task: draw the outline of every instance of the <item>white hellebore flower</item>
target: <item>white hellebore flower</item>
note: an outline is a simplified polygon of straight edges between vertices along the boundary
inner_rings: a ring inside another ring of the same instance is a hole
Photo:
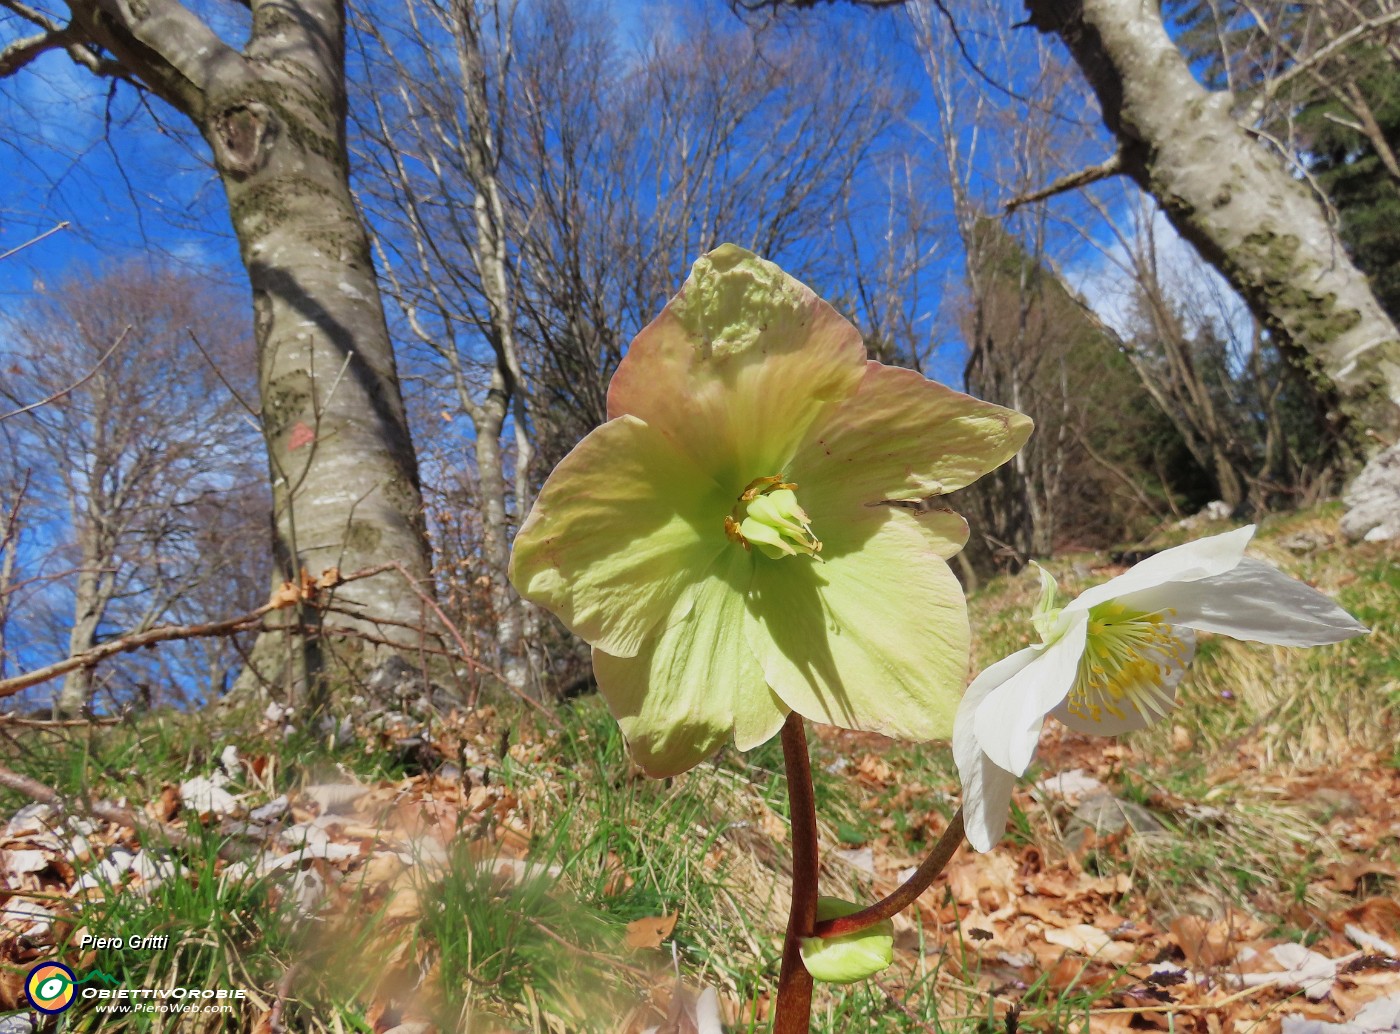
[[[988,851],[1004,832],[1013,785],[1029,766],[1046,716],[1051,714],[1074,730],[1111,736],[1143,727],[1164,716],[1173,705],[1176,687],[1195,653],[1195,630],[1220,633],[1242,640],[1293,646],[1314,646],[1337,642],[1369,631],[1329,598],[1262,561],[1243,556],[1255,529],[1252,525],[1159,552],[1105,584],[1089,589],[1062,609],[1054,610],[1055,582],[1042,570],[1042,593],[1034,622],[1044,641],[992,664],[966,689],[955,720],[953,747],[962,783],[966,837],[978,851]]]

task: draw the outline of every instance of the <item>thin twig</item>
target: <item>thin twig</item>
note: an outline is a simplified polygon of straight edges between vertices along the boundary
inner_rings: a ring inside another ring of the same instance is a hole
[[[890,918],[914,903],[946,866],[964,839],[963,811],[959,808],[952,820],[927,857],[909,878],[887,897],[860,911],[818,923],[815,930],[816,937],[833,937],[855,932]]]
[[[244,410],[256,420],[261,420],[262,415],[260,411],[251,406],[227,378],[220,367],[209,354],[191,328],[186,328],[187,333],[216,376]]]
[[[267,1018],[267,1027],[270,1034],[285,1034],[287,1029],[283,1021],[283,1014],[286,1000],[290,993],[291,987],[300,963],[293,963],[286,970],[276,985],[276,997]]]
[[[819,866],[815,805],[809,753],[803,717],[790,711],[781,732],[788,792],[793,848],[792,894],[788,926],[785,935],[776,1003],[773,1034],[809,1034],[813,980],[803,963],[800,952],[801,940],[813,936],[816,925]]]
[[[25,249],[44,240],[56,233],[67,228],[72,224],[65,219],[43,233],[5,252],[0,254],[0,261],[7,259]]]
[[[133,829],[142,835],[144,841],[147,836],[162,837],[175,847],[182,848],[190,844],[192,838],[178,829],[143,819],[131,810],[109,802],[99,801],[86,802],[66,799],[56,791],[34,779],[0,765],[0,785],[65,813],[79,812],[112,824]],[[219,856],[231,861],[248,856],[249,850],[235,845],[233,841],[226,841],[218,850]]]
[[[1048,199],[1053,196],[1071,191],[1119,174],[1123,171],[1123,159],[1120,151],[1102,162],[1062,177],[1043,187],[1017,196],[1003,203],[1002,208],[1008,215],[1024,205]]]
[[[103,353],[94,366],[80,378],[68,386],[44,398],[7,413],[0,414],[0,422],[34,410],[49,404],[79,388],[94,376],[106,361],[124,341],[132,329],[129,324],[123,330],[114,343]]]
[[[470,659],[471,651],[465,639],[454,623],[450,621],[435,600],[422,590],[401,562],[396,561],[392,565],[397,568],[413,592],[430,608],[452,637],[457,644],[463,657]],[[536,709],[555,726],[562,728],[562,721],[540,702],[536,700],[498,675],[504,685],[519,698]],[[469,707],[475,707],[474,697],[469,703]]]
[[[12,714],[0,714],[0,726],[14,726],[22,728],[51,729],[98,726],[109,726],[119,724],[125,719],[119,716],[71,718],[72,719],[40,719],[26,718]]]

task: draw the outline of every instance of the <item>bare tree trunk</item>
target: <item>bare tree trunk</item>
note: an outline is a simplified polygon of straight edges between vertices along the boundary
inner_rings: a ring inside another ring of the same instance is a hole
[[[1201,86],[1165,30],[1157,3],[1140,0],[1026,0],[1031,26],[1062,39],[1098,96],[1106,126],[1119,140],[1121,169],[1156,199],[1178,233],[1227,278],[1263,324],[1308,355],[1340,394],[1342,411],[1357,428],[1392,437],[1400,430],[1400,334],[1378,305],[1364,277],[1346,257],[1319,204],[1273,155],[1231,117],[1233,98],[1227,93],[1211,93]]]
[[[74,616],[69,636],[68,655],[74,656],[93,647],[97,642],[97,633],[111,597],[112,582],[109,572],[104,570],[104,552],[96,544],[96,532],[90,527],[85,527],[80,534],[82,543],[82,559],[74,594]],[[54,702],[54,710],[57,715],[78,715],[90,704],[94,687],[91,668],[80,668],[68,673]]]
[[[282,77],[270,65],[262,76],[237,75],[213,92],[219,100],[205,130],[215,154],[253,291],[264,434],[271,466],[277,549],[274,579],[295,580],[303,567],[315,576],[332,566],[348,572],[398,558],[426,586],[429,563],[416,464],[365,230],[349,192],[343,134],[344,99],[331,68],[320,81],[307,81],[304,70]],[[409,585],[392,573],[344,587],[339,601],[366,615],[364,622],[338,618],[347,626],[373,627],[375,617],[422,626],[421,602]],[[274,630],[254,648],[253,662],[239,685],[258,679],[282,680],[284,661],[291,659],[294,683],[314,677],[321,658],[290,653]],[[407,642],[413,634],[386,624],[378,633]]]
[[[396,559],[427,588],[430,568],[416,464],[366,234],[349,191],[345,134],[344,13],[342,0],[251,0],[252,32],[242,52],[227,45],[206,23],[176,0],[69,0],[72,25],[48,28],[34,52],[61,47],[94,73],[137,81],[190,118],[211,145],[253,291],[263,422],[274,486],[277,578],[295,579],[303,567],[315,574],[330,566],[350,570]],[[407,643],[423,620],[419,597],[391,572],[347,587],[339,601],[364,618],[327,617],[337,627],[373,625],[376,618],[404,624],[380,626],[380,635]],[[289,656],[298,682],[319,684],[321,657],[315,644],[283,643],[274,629],[261,636],[241,683],[281,679]]]

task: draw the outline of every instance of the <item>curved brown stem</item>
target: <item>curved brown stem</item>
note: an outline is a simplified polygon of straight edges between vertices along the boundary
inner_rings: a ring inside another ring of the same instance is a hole
[[[814,934],[818,888],[818,846],[814,797],[809,754],[803,720],[796,712],[790,712],[781,733],[788,790],[793,848],[792,898],[788,925],[784,942],[777,996],[773,1034],[805,1034],[809,1031],[813,982],[800,957],[800,941]]]
[[[822,937],[833,937],[856,932],[890,918],[913,903],[944,869],[964,839],[963,811],[960,807],[929,855],[909,878],[887,897],[860,911],[818,923],[815,928],[815,935]]]

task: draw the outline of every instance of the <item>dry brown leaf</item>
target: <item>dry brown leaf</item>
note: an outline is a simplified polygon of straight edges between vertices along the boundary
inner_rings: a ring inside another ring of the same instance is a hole
[[[1169,928],[1172,938],[1184,954],[1190,967],[1195,969],[1210,968],[1229,960],[1234,954],[1234,947],[1228,935],[1218,923],[1212,923],[1195,915],[1182,915],[1173,920]]]
[[[0,1012],[10,1012],[29,1007],[25,990],[25,986],[27,969],[4,967],[0,969]]]
[[[1042,934],[1047,942],[1075,951],[1081,954],[1118,965],[1130,963],[1138,953],[1132,945],[1115,941],[1106,933],[1095,926],[1081,924],[1064,929],[1049,929]]]
[[[956,901],[963,904],[976,904],[988,912],[994,912],[1020,896],[1015,863],[1004,853],[995,852],[973,856],[952,864],[948,870],[949,885]]]
[[[395,877],[389,885],[389,894],[383,915],[389,920],[410,920],[418,918],[423,911],[419,897],[420,875],[412,870],[405,870]]]
[[[759,819],[760,828],[762,832],[776,842],[780,844],[786,842],[788,831],[787,823],[770,808],[765,807]]]
[[[1395,865],[1378,858],[1361,858],[1348,861],[1335,863],[1328,867],[1329,881],[1336,890],[1350,894],[1368,877],[1383,877],[1394,879],[1400,872]]]
[[[626,927],[625,941],[629,948],[644,949],[657,948],[671,935],[678,919],[678,911],[664,916],[647,917],[630,922]]]
[[[173,820],[181,808],[181,799],[178,787],[167,782],[162,788],[158,797],[147,803],[145,810],[150,817],[161,823],[167,823]]]
[[[295,606],[301,601],[301,595],[297,586],[289,581],[284,581],[273,593],[269,601],[269,606],[274,609],[284,609]]]
[[[604,896],[611,896],[622,892],[630,888],[633,884],[633,879],[626,869],[620,856],[609,850],[605,862],[606,881],[603,890]]]

